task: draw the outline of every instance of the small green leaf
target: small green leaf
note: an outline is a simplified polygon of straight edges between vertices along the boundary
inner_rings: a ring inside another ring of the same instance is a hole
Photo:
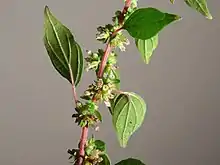
[[[173,14],[165,13],[162,12],[157,9],[148,7],[150,8],[141,8],[134,11],[125,22],[123,28],[127,30],[130,35],[135,38],[144,40],[149,39],[157,34],[165,27],[172,22],[173,22],[180,19],[181,17],[178,16]]]
[[[120,77],[119,70],[117,69],[112,69],[109,74],[110,74],[111,78],[110,78],[112,81],[113,82],[116,84],[116,88],[119,89],[120,89]]]
[[[98,164],[100,165],[111,165],[110,159],[109,158],[107,154],[101,154],[100,156],[103,160]]]
[[[119,89],[120,89],[120,77],[119,70],[115,68],[110,68],[108,69],[106,68],[107,71],[105,71],[106,76],[105,77],[106,81],[105,79],[106,83],[111,83],[115,84],[116,88]]]
[[[143,162],[137,159],[132,158],[128,158],[128,159],[123,160],[115,164],[116,165],[145,165]]]
[[[187,5],[192,8],[199,12],[206,17],[206,18],[211,19],[213,18],[208,8],[206,0],[184,0]]]
[[[129,93],[125,92],[121,94],[119,94],[114,100],[114,104],[113,102],[111,106],[112,114],[112,119],[121,147],[126,147],[128,141],[130,137],[141,125],[144,120],[145,115],[147,107],[145,102],[144,101],[141,97],[134,93]]]
[[[151,38],[146,40],[136,39],[135,42],[137,47],[140,52],[143,59],[146,64],[149,64],[151,58],[154,50],[155,50],[158,45],[158,34],[156,35]]]
[[[106,150],[106,146],[105,142],[104,142],[100,140],[96,140],[95,143],[96,149],[100,150],[101,151],[105,151]]]
[[[76,87],[81,79],[84,66],[83,56],[82,51],[78,43],[75,41],[73,36],[69,29],[63,25],[60,21],[56,19],[50,11],[48,7],[46,5],[44,12],[44,44],[46,48],[48,54],[53,65],[58,72],[71,83],[72,83],[71,79],[71,75],[72,73],[75,85]]]
[[[99,120],[100,121],[102,122],[102,117],[100,112],[96,110],[94,113],[95,115]]]

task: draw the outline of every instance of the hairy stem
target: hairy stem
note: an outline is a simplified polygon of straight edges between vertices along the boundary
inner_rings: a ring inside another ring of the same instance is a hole
[[[78,165],[82,165],[83,163],[85,152],[85,145],[87,140],[88,134],[88,126],[86,126],[82,128],[80,142],[79,153],[79,157],[76,164]],[[99,70],[97,75],[100,79],[103,75],[103,72],[105,68],[109,54],[110,53],[112,48],[110,42],[111,40],[107,43],[106,48],[104,54],[102,58]],[[122,12],[123,18],[122,16],[121,22],[123,22],[124,18],[124,14],[126,13],[128,9],[131,4],[131,0],[126,0],[125,5]],[[114,37],[122,28],[119,28],[113,32],[111,37],[110,38]],[[73,93],[75,99],[76,97],[75,86],[73,84]],[[96,100],[96,98],[93,98],[93,102],[97,101]]]

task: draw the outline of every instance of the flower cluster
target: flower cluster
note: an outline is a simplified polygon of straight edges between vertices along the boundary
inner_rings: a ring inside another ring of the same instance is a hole
[[[92,100],[94,97],[96,101],[103,101],[108,105],[110,99],[114,98],[114,95],[112,93],[113,90],[115,90],[115,84],[111,83],[107,82],[109,83],[105,83],[104,84],[103,79],[98,79],[94,84],[90,85],[86,91],[85,91],[83,96],[80,97],[87,100]]]
[[[121,11],[117,11],[116,10],[115,15],[112,19],[113,23],[113,26],[112,24],[108,24],[105,26],[101,26],[97,28],[98,33],[96,34],[96,38],[97,40],[103,42],[101,43],[105,43],[109,41],[110,41],[111,46],[116,48],[118,47],[121,51],[125,51],[125,45],[129,45],[129,41],[122,33],[119,29],[121,29],[121,26],[120,21],[123,14]],[[126,18],[129,13],[133,12],[134,8],[128,9],[130,10],[126,12],[123,17],[125,17]],[[116,31],[117,31],[117,33],[113,33]]]
[[[125,48],[125,44],[126,46],[130,44],[129,40],[125,37],[121,31],[120,30],[111,41],[112,42],[110,42],[112,47],[118,47],[121,51],[125,51],[126,49]]]
[[[73,118],[75,118],[75,122],[78,123],[79,126],[83,127],[87,125],[90,126],[96,126],[97,123],[102,121],[101,115],[98,110],[98,106],[93,102],[90,100],[84,104],[79,101],[78,101],[75,109],[77,113],[72,115]]]
[[[87,71],[92,70],[98,71],[97,70],[101,60],[101,58],[104,54],[104,53],[103,49],[98,49],[98,51],[93,53],[92,51],[87,51],[87,52],[89,56],[85,58],[87,64],[86,69]]]
[[[106,146],[104,142],[100,140],[95,140],[95,138],[93,137],[88,140],[87,141],[85,145],[85,152],[84,161],[84,165],[94,165],[99,163],[103,161],[103,160],[102,156],[105,155]],[[74,160],[72,162],[74,165],[77,161],[78,156],[79,158],[79,149],[68,149],[68,151],[67,151],[70,155],[69,159],[70,159]],[[78,145],[80,145],[79,143]]]
[[[86,152],[85,159],[85,165],[92,165],[97,164],[103,161],[102,157],[100,156],[104,154],[105,148],[105,143],[100,140],[95,140],[93,137],[89,139],[86,144],[85,149],[85,154]]]
[[[105,43],[109,40],[111,36],[114,31],[114,26],[110,24],[107,24],[107,25],[103,27],[104,26],[99,26],[97,29],[98,33],[96,34],[96,38],[97,40],[102,42]]]

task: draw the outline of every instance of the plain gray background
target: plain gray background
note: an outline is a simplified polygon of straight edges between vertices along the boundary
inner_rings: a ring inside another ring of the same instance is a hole
[[[148,115],[142,127],[132,137],[126,149],[120,148],[111,123],[111,119],[106,108],[102,105],[100,110],[104,116],[104,122],[101,126],[101,130],[95,137],[106,140],[108,147],[108,151],[113,163],[130,156],[137,157],[151,165],[220,165],[220,73],[220,59],[219,48],[220,29],[219,0],[208,1],[209,7],[214,17],[212,21],[206,19],[186,6],[183,1],[177,0],[175,5],[171,5],[168,0],[140,0],[140,6],[148,6],[157,7],[161,10],[181,15],[183,20],[175,23],[164,29],[160,36],[160,42],[149,65],[144,64],[138,52],[133,43],[128,48],[126,53],[121,53],[119,59],[121,72],[122,90],[135,92],[142,96],[148,103]],[[49,6],[51,10],[65,25],[69,27],[84,50],[89,49],[93,51],[103,46],[95,40],[96,27],[110,22],[115,11],[123,7],[123,0],[10,0],[0,2],[0,48],[1,52],[0,69],[1,84],[0,89],[0,165],[69,165],[66,150],[77,146],[80,130],[75,124],[71,117],[74,110],[72,102],[71,87],[53,68],[46,53],[42,40],[43,34],[43,10],[45,5]],[[80,95],[87,86],[96,77],[91,73],[86,73],[78,90]]]

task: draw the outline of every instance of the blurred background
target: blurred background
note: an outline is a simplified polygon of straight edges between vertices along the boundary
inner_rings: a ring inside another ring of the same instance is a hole
[[[159,46],[154,53],[152,60],[149,65],[144,64],[132,40],[130,45],[125,53],[120,53],[119,61],[121,76],[121,84],[122,90],[135,92],[143,97],[148,104],[148,114],[142,126],[132,137],[129,142],[128,147],[124,149],[120,148],[112,126],[111,119],[107,109],[103,104],[100,108],[104,121],[100,128],[100,132],[95,134],[96,138],[105,140],[107,144],[107,151],[113,163],[129,157],[139,158],[150,165],[220,165],[220,60],[219,47],[220,29],[219,0],[207,1],[214,19],[210,21],[185,5],[183,1],[176,0],[175,4],[171,5],[168,0],[139,0],[139,6],[144,7],[150,6],[159,8],[160,10],[181,15],[183,19],[165,28],[160,34]],[[57,18],[71,30],[84,51],[84,56],[87,49],[94,51],[105,46],[95,40],[96,27],[110,23],[115,11],[123,8],[122,0],[37,0],[9,0],[0,2],[0,75],[1,79],[0,92],[0,165],[69,165],[67,149],[76,147],[79,139],[80,130],[71,117],[74,111],[70,84],[58,74],[52,66],[43,44],[43,14],[44,6],[48,5]],[[85,73],[77,91],[79,96],[95,78],[93,72]]]

